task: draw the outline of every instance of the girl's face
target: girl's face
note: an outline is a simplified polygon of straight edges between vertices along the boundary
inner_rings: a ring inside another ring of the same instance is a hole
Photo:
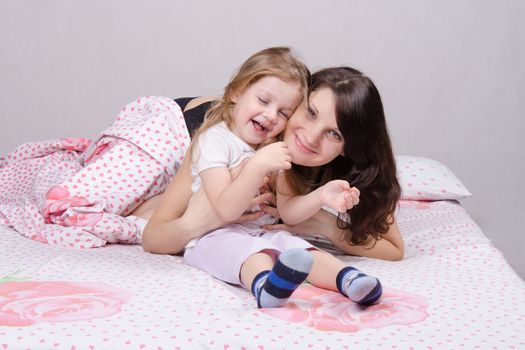
[[[287,145],[292,157],[292,162],[296,164],[311,167],[325,165],[343,153],[344,140],[341,132],[339,131],[336,119],[335,106],[335,97],[332,91],[328,88],[321,88],[311,92],[307,107],[301,105],[289,120],[286,129],[284,137],[284,141]]]
[[[298,83],[287,82],[275,76],[267,76],[260,79],[246,88],[240,93],[233,96],[232,100],[235,104],[233,110],[233,119],[232,132],[250,145],[255,148],[268,139],[275,137],[283,131],[289,118],[292,114],[301,100],[300,87]]]

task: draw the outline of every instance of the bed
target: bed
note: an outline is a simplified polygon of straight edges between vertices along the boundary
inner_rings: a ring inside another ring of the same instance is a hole
[[[293,295],[286,307],[278,309],[257,309],[253,297],[248,291],[216,280],[205,273],[185,265],[181,256],[149,254],[143,251],[138,241],[122,236],[106,236],[91,247],[84,246],[91,235],[99,233],[100,229],[89,230],[77,225],[72,240],[61,241],[55,238],[63,231],[49,232],[44,236],[33,231],[42,222],[34,218],[30,225],[13,227],[4,214],[4,224],[0,224],[0,349],[299,349],[525,349],[525,285],[460,204],[459,200],[471,194],[446,166],[432,159],[398,155],[397,162],[403,193],[396,215],[405,241],[405,257],[402,261],[392,262],[360,257],[340,256],[348,263],[380,278],[384,287],[383,297],[378,304],[363,309],[335,293],[319,289],[305,283]],[[65,204],[75,213],[58,225],[64,230],[72,222],[85,224],[73,207],[79,203],[78,195],[74,201],[59,202],[61,209]],[[65,145],[68,157],[72,157],[71,139]],[[56,190],[50,204],[46,208],[57,207]],[[76,142],[74,151],[88,152]],[[1,209],[13,201],[3,198]],[[45,223],[54,217],[46,210]],[[5,158],[0,167],[5,170],[8,165]],[[68,176],[78,173],[76,168]],[[155,184],[164,183],[157,178]]]
[[[321,290],[305,284],[294,294],[287,308],[272,310],[257,310],[251,295],[245,290],[218,281],[200,271],[186,266],[180,256],[156,255],[144,253],[139,245],[112,244],[90,250],[78,250],[47,245],[28,239],[7,226],[0,226],[1,247],[0,258],[0,349],[274,349],[383,349],[519,349],[525,347],[525,286],[460,205],[453,201],[402,201],[398,212],[399,223],[406,242],[406,258],[398,263],[355,257],[342,257],[349,263],[380,277],[386,289],[380,304],[362,310],[335,293]]]

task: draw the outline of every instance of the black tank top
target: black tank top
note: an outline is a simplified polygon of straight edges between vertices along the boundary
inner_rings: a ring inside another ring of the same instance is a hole
[[[190,137],[193,137],[194,133],[200,126],[204,120],[205,114],[212,104],[212,101],[201,104],[187,111],[183,112],[186,124]],[[180,106],[183,111],[189,102],[196,97],[180,97],[173,100]]]

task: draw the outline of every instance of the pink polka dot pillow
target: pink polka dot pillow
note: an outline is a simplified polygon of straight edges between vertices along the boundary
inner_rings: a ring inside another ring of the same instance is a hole
[[[397,170],[398,179],[402,188],[401,199],[410,200],[454,200],[468,197],[472,195],[461,182],[452,172],[452,171],[440,162],[427,158],[411,156],[396,156]]]

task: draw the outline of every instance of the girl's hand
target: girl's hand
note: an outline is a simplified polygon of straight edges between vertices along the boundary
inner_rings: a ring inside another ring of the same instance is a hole
[[[284,142],[274,142],[258,150],[248,161],[248,163],[258,167],[264,173],[286,169],[291,169],[291,156],[287,147]]]
[[[358,189],[354,187],[350,187],[349,183],[344,180],[332,180],[321,187],[320,191],[319,198],[323,204],[340,212],[345,212],[353,207],[359,203],[359,199],[360,193]]]
[[[276,199],[273,193],[266,183],[268,180],[268,178],[265,178],[265,183],[259,190],[261,194],[260,197],[267,196],[265,201],[258,202],[261,211],[275,218],[280,218],[279,212],[276,207]]]

